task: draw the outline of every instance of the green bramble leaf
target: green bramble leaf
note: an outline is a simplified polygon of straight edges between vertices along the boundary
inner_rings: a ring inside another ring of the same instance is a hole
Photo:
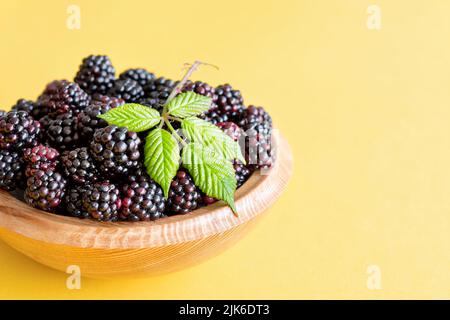
[[[239,144],[231,138],[218,127],[204,120],[194,117],[190,117],[182,120],[182,126],[183,132],[190,141],[202,144],[212,148],[217,152],[221,154],[221,156],[228,160],[238,159],[245,164],[246,162],[244,157],[242,154]]]
[[[167,104],[169,114],[177,117],[184,118],[200,114],[208,110],[210,107],[212,100],[211,98],[201,95],[191,91],[189,91],[180,94],[170,101],[168,105]]]
[[[170,185],[172,180],[176,174],[179,167],[180,157],[180,152],[178,144],[174,137],[167,131],[163,129],[158,128],[151,131],[146,138],[146,141],[144,149],[145,160],[144,161],[149,176],[162,187],[166,199],[168,196]]]
[[[208,196],[225,201],[232,209],[233,213],[237,215],[237,211],[234,200],[234,195],[236,188],[236,183],[235,172],[232,163],[223,157],[212,148],[198,143],[190,143],[182,149],[182,158],[183,166],[188,170],[197,186]]]
[[[121,106],[114,108],[110,110],[104,114],[97,116],[110,124],[115,125],[121,127],[125,127],[129,130],[135,132],[141,132],[149,129],[157,125],[161,120],[161,116],[157,110],[148,107],[143,105],[132,103],[128,103]]]

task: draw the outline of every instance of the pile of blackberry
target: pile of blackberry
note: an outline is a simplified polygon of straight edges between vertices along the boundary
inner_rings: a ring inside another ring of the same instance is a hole
[[[142,68],[127,69],[116,77],[116,71],[108,56],[101,55],[91,55],[83,59],[73,81],[57,80],[50,82],[36,100],[19,99],[9,112],[0,110],[0,188],[17,194],[21,192],[26,203],[33,207],[58,214],[101,221],[152,221],[174,215],[186,214],[198,208],[216,203],[216,199],[207,196],[197,187],[188,171],[180,167],[170,186],[168,198],[164,197],[163,189],[149,177],[144,166],[144,142],[142,136],[125,128],[112,125],[97,117],[126,103],[138,103],[161,111],[164,104],[178,82],[159,76]],[[202,81],[189,81],[181,88],[181,92],[191,91],[212,98],[212,106],[201,117],[220,128],[235,141],[239,142],[247,164],[234,159],[233,163],[238,187],[242,186],[255,170],[271,167],[274,160],[271,146],[272,126],[271,116],[261,107],[246,106],[240,91],[227,84],[214,87]]]

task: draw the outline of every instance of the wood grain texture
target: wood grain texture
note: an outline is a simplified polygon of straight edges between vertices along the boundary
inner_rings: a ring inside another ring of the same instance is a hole
[[[277,151],[277,160],[274,167],[265,174],[256,173],[236,192],[236,204],[240,217],[235,217],[227,206],[220,202],[185,215],[169,217],[153,222],[139,222],[103,223],[60,216],[34,209],[4,192],[0,192],[0,237],[12,247],[41,263],[64,272],[68,265],[79,265],[84,276],[107,278],[122,276],[147,276],[174,271],[199,262],[222,251],[240,239],[255,223],[261,215],[279,196],[287,184],[293,170],[292,157],[288,144],[280,135],[276,134],[273,141]]]

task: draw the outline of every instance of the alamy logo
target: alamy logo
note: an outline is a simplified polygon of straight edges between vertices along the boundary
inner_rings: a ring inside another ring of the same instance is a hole
[[[81,10],[79,6],[77,5],[69,5],[67,8],[67,12],[68,16],[66,21],[66,25],[69,30],[79,30],[81,27]]]
[[[67,278],[66,283],[66,287],[70,290],[77,290],[81,289],[81,270],[79,266],[75,265],[69,265],[66,270],[66,273],[71,275]]]
[[[377,5],[370,5],[367,9],[367,15],[368,13],[367,21],[366,25],[369,30],[380,30],[381,28],[381,8]]]
[[[367,268],[366,273],[367,271],[368,276],[366,284],[368,289],[371,290],[379,290],[382,288],[381,285],[381,270],[379,266],[375,265],[369,265]]]

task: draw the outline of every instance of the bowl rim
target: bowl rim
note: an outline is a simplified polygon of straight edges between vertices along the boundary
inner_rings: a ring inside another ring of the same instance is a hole
[[[184,215],[178,215],[148,222],[101,222],[58,215],[33,208],[4,191],[0,191],[0,227],[30,238],[52,244],[83,248],[114,249],[136,249],[172,245],[196,240],[222,233],[245,223],[263,213],[279,196],[285,188],[292,173],[293,167],[292,153],[287,142],[275,128],[273,134],[273,146],[275,150],[276,160],[273,167],[263,176],[260,171],[254,172],[247,182],[237,190],[235,197],[236,206],[239,214],[237,218],[233,213],[230,208],[221,201],[206,207],[200,208]]]

